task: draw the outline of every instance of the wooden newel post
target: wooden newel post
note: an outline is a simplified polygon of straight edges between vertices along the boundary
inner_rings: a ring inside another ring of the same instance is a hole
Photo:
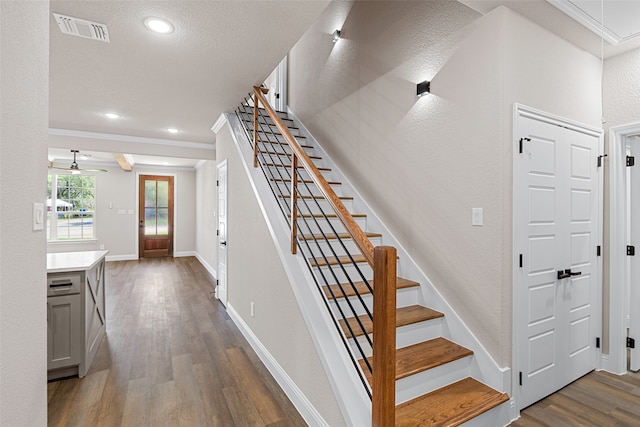
[[[396,264],[397,256],[395,247],[384,246],[374,247],[373,340],[372,405],[372,427],[390,427],[395,425],[395,378],[396,356]]]

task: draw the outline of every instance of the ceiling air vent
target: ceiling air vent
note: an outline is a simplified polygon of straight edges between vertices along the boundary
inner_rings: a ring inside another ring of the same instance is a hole
[[[109,43],[110,41],[108,31],[106,25],[77,18],[63,15],[57,13],[53,13],[57,23],[62,32],[66,34],[97,40]]]

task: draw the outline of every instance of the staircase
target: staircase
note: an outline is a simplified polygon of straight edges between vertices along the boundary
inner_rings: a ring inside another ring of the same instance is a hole
[[[367,214],[356,211],[362,204],[354,195],[346,193],[344,186],[316,143],[305,136],[286,112],[277,112],[277,118],[268,115],[269,108],[257,108],[258,116],[254,117],[254,97],[248,97],[238,108],[236,115],[244,130],[246,138],[253,144],[255,158],[265,175],[282,214],[291,227],[291,251],[303,257],[345,343],[366,392],[372,397],[373,371],[373,294],[376,288],[370,261],[364,254],[350,232],[339,219],[339,209],[346,208],[373,246],[381,246],[388,238],[383,230],[368,229]],[[427,306],[420,282],[397,276],[395,282],[397,307],[395,311],[396,343],[395,360],[395,426],[457,426],[462,424],[496,426],[497,421],[489,416],[477,418],[508,401],[508,396],[480,382],[473,351],[459,344],[451,337],[445,314]],[[292,153],[292,148],[283,133],[284,127],[323,176],[340,200],[338,207],[316,185],[316,180]],[[397,272],[402,272],[405,261],[401,256],[396,263]]]

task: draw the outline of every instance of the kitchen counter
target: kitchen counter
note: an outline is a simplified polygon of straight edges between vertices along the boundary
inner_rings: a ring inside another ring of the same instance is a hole
[[[52,253],[47,253],[47,273],[53,273],[90,270],[94,267],[110,252],[106,250],[100,251],[88,251],[74,252]]]
[[[48,330],[47,363],[49,380],[77,375],[81,378],[85,376],[106,332],[105,277],[105,260],[108,250],[56,253],[47,254],[47,316]]]

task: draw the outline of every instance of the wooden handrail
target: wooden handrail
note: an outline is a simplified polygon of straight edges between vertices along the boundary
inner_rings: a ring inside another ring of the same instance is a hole
[[[342,223],[373,270],[375,289],[373,296],[373,346],[372,381],[371,385],[372,395],[372,427],[389,427],[395,425],[396,328],[396,274],[397,252],[394,247],[386,246],[374,247],[365,233],[355,221],[340,199],[335,193],[324,177],[292,135],[286,126],[264,97],[265,88],[254,86],[254,165],[258,164],[257,153],[258,135],[256,130],[258,126],[258,104],[261,103],[292,150],[291,197],[292,253],[296,253],[297,244],[296,240],[297,192],[297,168],[300,163],[307,172],[324,197],[329,203]]]
[[[263,88],[254,85],[254,92],[256,99],[254,106],[257,110],[258,100],[260,101],[278,129],[289,145],[301,164],[308,173],[324,197],[329,203],[367,261],[370,266],[374,267],[374,247],[364,232],[355,221],[352,216],[330,186],[324,177],[291,134],[287,127],[266,100],[263,95]],[[256,127],[257,117],[254,121],[254,137],[257,142]],[[257,146],[256,141],[253,146]]]
[[[395,425],[396,326],[396,263],[397,253],[395,247],[385,246],[377,246],[374,251],[374,275],[375,291],[373,295],[373,339],[372,394],[372,427],[387,427]]]

